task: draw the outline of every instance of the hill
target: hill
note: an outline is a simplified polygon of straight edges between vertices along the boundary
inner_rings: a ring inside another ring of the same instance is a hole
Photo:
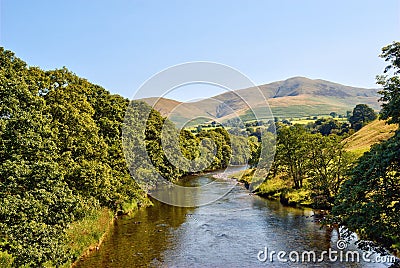
[[[195,118],[208,118],[202,121],[210,121],[214,120],[223,122],[233,117],[241,116],[245,121],[255,119],[251,112],[251,109],[262,117],[257,119],[271,119],[270,107],[273,116],[281,118],[327,115],[331,112],[335,112],[339,114],[346,114],[346,111],[352,110],[356,104],[363,103],[367,104],[376,110],[379,110],[377,89],[367,89],[347,86],[319,79],[314,80],[303,77],[294,77],[289,79],[249,88],[228,92],[206,99],[195,102],[182,103],[177,101],[167,99],[149,98],[144,99],[148,104],[153,105],[157,103],[154,107],[164,115],[170,115],[170,119],[177,123],[184,123],[189,120]],[[260,98],[259,90],[267,99]]]
[[[388,125],[385,121],[377,119],[372,122],[368,124],[352,135],[344,140],[346,150],[356,153],[358,156],[369,150],[372,145],[388,139],[394,135],[394,131],[399,127],[395,124]]]

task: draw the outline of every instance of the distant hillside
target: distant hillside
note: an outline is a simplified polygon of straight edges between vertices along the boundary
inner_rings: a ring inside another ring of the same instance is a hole
[[[389,125],[385,123],[385,121],[377,119],[362,128],[351,136],[344,140],[346,150],[354,152],[360,155],[369,150],[372,145],[388,139],[394,135],[394,131],[396,130],[398,126],[394,124]]]
[[[247,120],[252,120],[250,107],[263,117],[270,117],[267,107],[270,107],[274,116],[281,118],[327,115],[331,112],[336,112],[340,114],[345,114],[347,110],[352,110],[356,104],[363,103],[367,104],[376,110],[380,109],[377,101],[379,97],[376,89],[369,89],[346,86],[331,82],[317,79],[313,80],[302,77],[296,77],[255,87],[237,90],[233,92],[228,92],[200,101],[187,103],[183,103],[172,100],[165,99],[151,98],[143,99],[152,106],[157,101],[155,108],[165,115],[174,112],[170,115],[172,120],[179,123],[184,123],[188,120],[198,116],[222,122],[238,115]],[[259,97],[258,90],[260,90],[267,99],[267,102]],[[247,103],[243,102],[242,99],[246,99]]]

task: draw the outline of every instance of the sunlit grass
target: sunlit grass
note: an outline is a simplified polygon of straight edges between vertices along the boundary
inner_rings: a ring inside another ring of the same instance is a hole
[[[394,125],[389,125],[384,122],[386,121],[379,120],[377,119],[362,128],[351,136],[344,140],[346,150],[353,152],[358,156],[360,156],[365,152],[369,150],[372,145],[388,139],[394,135],[394,131],[397,129],[398,125],[392,124]]]
[[[285,197],[288,201],[289,204],[305,206],[311,206],[313,202],[312,203],[311,196],[311,191],[304,187],[300,189],[291,189],[287,192],[285,193]]]
[[[109,226],[112,222],[114,216],[111,210],[107,208],[104,208],[100,210],[94,210],[91,214],[87,216],[83,219],[79,221],[73,222],[67,230],[67,234],[69,242],[70,249],[72,250],[74,257],[79,258],[87,250],[93,250],[101,241],[102,236],[107,232]]]
[[[275,177],[267,180],[262,183],[257,190],[257,193],[267,196],[273,197],[277,197],[278,198],[281,193],[282,192],[290,188],[291,184],[289,183],[280,176]]]

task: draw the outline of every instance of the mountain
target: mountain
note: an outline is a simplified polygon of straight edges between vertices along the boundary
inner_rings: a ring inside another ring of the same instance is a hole
[[[272,116],[283,118],[296,118],[310,116],[327,115],[331,112],[345,115],[347,111],[351,111],[356,104],[363,103],[367,104],[376,110],[380,109],[378,102],[379,96],[376,89],[370,89],[347,86],[319,79],[314,80],[303,77],[294,77],[283,81],[279,81],[254,87],[227,92],[213,97],[195,102],[190,102],[184,103],[173,100],[162,98],[150,98],[142,99],[159,111],[165,116],[168,115],[174,122],[184,124],[191,120],[193,124],[202,121],[215,121],[223,122],[234,117],[239,116],[246,121],[254,119],[252,113],[252,109],[256,113],[259,119],[271,119],[271,115],[268,109],[269,106],[272,111]],[[260,90],[266,99],[260,98]]]

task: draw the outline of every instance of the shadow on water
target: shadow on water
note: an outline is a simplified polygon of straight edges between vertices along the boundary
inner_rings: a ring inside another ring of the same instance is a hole
[[[193,209],[187,208],[176,207],[161,203],[156,200],[152,200],[154,204],[152,207],[141,209],[132,217],[125,217],[118,219],[109,234],[103,243],[99,251],[94,252],[83,261],[78,263],[77,267],[140,267],[147,266],[152,263],[159,264],[163,262],[161,253],[166,250],[175,247],[173,239],[170,239],[172,229],[178,228],[182,224]]]

